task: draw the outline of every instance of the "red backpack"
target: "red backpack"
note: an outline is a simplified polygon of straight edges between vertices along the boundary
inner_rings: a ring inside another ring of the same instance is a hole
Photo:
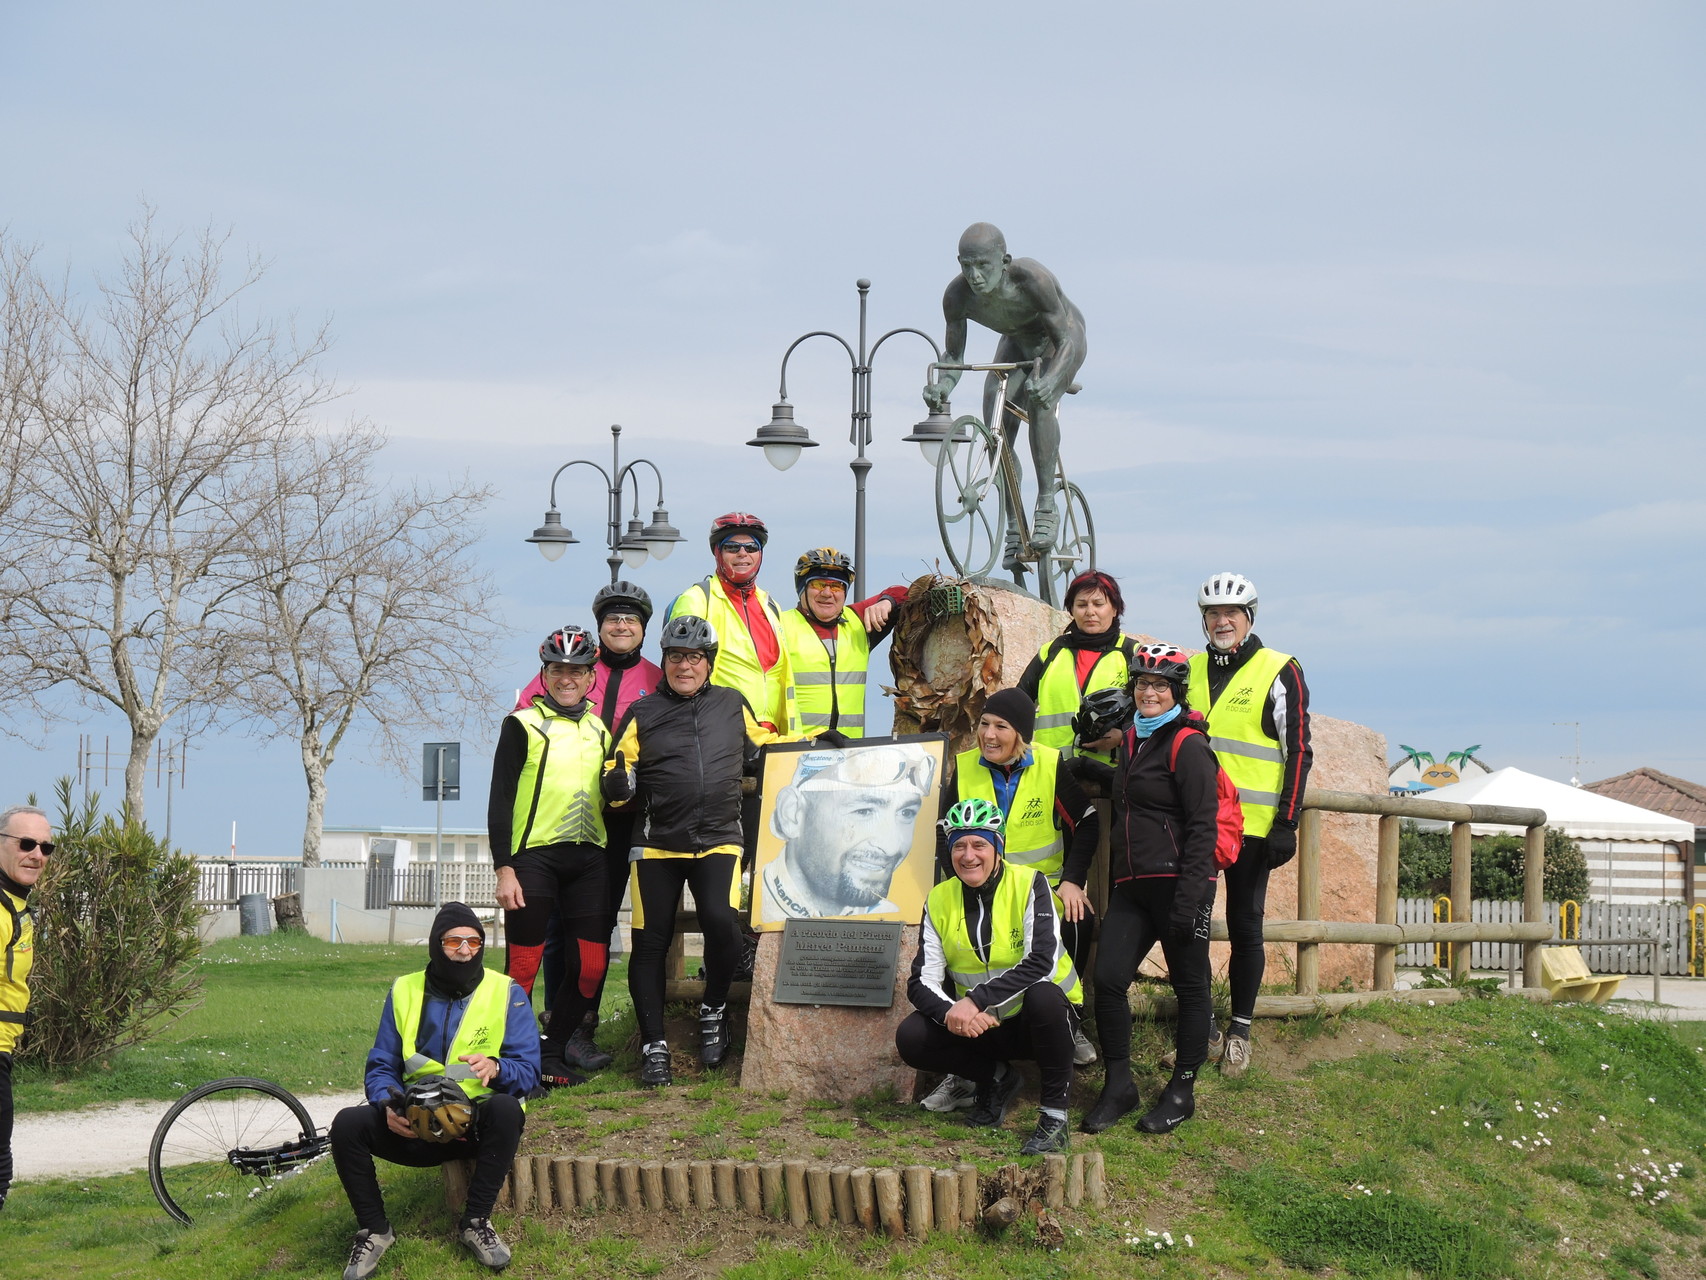
[[[1234,864],[1238,859],[1243,839],[1244,818],[1237,789],[1215,756],[1215,760],[1217,796],[1218,800],[1214,853],[1217,869],[1222,870]],[[1175,733],[1168,759],[1169,770],[1176,773],[1177,756],[1182,742],[1187,734],[1194,733],[1205,737],[1200,729],[1185,727]]]

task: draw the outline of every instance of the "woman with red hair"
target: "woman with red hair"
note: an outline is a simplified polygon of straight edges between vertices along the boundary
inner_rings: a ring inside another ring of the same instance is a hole
[[[1125,603],[1117,583],[1109,574],[1091,569],[1074,577],[1065,594],[1065,606],[1072,620],[1062,635],[1046,644],[1021,675],[1017,686],[1037,703],[1034,742],[1060,750],[1065,758],[1084,753],[1111,765],[1119,731],[1082,743],[1076,741],[1073,723],[1085,696],[1105,688],[1125,689],[1130,683],[1130,665],[1134,642],[1119,631]]]

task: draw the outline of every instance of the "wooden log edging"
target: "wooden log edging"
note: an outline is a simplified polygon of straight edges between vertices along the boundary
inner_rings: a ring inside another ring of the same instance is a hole
[[[877,1168],[803,1161],[668,1161],[578,1156],[519,1155],[499,1194],[499,1206],[523,1217],[580,1211],[603,1211],[692,1214],[720,1211],[785,1220],[794,1225],[855,1227],[899,1239],[966,1232],[988,1221],[985,1203],[991,1186],[969,1162],[943,1169],[920,1165]],[[1047,1156],[1038,1172],[1040,1202],[1050,1208],[1106,1207],[1109,1202],[1103,1153],[1088,1151]],[[450,1209],[460,1211],[472,1170],[471,1161],[452,1161],[444,1166],[446,1197]]]

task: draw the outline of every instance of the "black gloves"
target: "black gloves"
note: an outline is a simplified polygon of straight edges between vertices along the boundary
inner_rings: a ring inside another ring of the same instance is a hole
[[[633,775],[626,765],[624,752],[618,751],[614,758],[614,767],[604,772],[601,779],[601,789],[604,799],[612,804],[623,804],[632,799],[635,791]]]
[[[1088,790],[1097,795],[1106,796],[1111,793],[1115,774],[1114,767],[1101,760],[1082,755],[1073,757],[1065,762],[1072,775]]]
[[[840,749],[844,749],[854,744],[854,740],[835,728],[827,728],[817,735],[813,742],[823,745]]]
[[[1276,820],[1267,836],[1268,866],[1270,870],[1283,866],[1295,856],[1297,849],[1297,832],[1295,824],[1285,824]]]
[[[1176,944],[1190,943],[1200,936],[1203,940],[1207,939],[1211,904],[1197,899],[1192,899],[1176,891],[1168,922],[1169,934]]]

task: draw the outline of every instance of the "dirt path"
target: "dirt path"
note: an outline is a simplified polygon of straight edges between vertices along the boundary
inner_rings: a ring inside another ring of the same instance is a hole
[[[144,1101],[33,1115],[21,1111],[16,1117],[13,1144],[17,1180],[105,1175],[144,1169],[153,1132],[170,1104],[162,1101]],[[317,1126],[324,1130],[338,1110],[362,1101],[360,1091],[301,1096]]]

